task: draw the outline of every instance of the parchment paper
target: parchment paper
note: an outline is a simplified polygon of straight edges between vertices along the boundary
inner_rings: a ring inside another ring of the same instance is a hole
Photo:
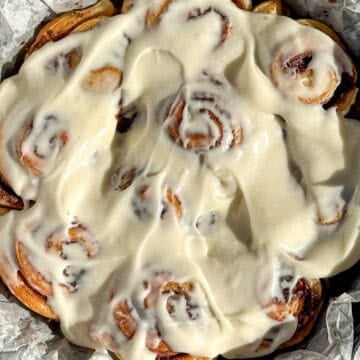
[[[356,265],[352,270],[330,281],[329,296],[336,296],[326,305],[309,339],[297,349],[268,356],[267,359],[290,360],[360,360],[360,307],[352,304],[360,303],[360,266]],[[0,360],[110,360],[114,358],[104,350],[93,353],[70,344],[61,334],[58,324],[35,315],[23,307],[0,282]],[[0,0],[0,75],[5,76],[14,68],[16,56],[30,39],[41,22],[54,16],[59,13],[92,5],[97,0]],[[301,17],[310,17],[324,21],[333,27],[341,36],[353,53],[360,58],[360,0],[286,0],[286,5]]]

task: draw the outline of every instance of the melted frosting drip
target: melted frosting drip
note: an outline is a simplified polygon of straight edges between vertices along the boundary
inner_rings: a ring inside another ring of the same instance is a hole
[[[14,249],[26,260],[21,270],[29,276],[33,287],[48,298],[49,304],[59,316],[64,334],[74,343],[91,348],[106,346],[127,359],[155,359],[160,348],[212,358],[221,353],[230,358],[257,356],[270,352],[294,335],[298,319],[289,315],[279,322],[266,315],[271,300],[286,301],[284,289],[292,289],[299,278],[327,277],[350,267],[360,258],[359,140],[359,124],[323,107],[345,73],[353,72],[350,60],[328,36],[287,18],[240,11],[231,1],[185,0],[171,3],[154,26],[145,22],[149,1],[137,1],[130,14],[117,16],[91,31],[74,35],[36,51],[23,65],[18,75],[4,81],[0,88],[0,171],[17,194],[33,205],[0,218],[1,258],[6,260],[15,280],[18,267]],[[260,347],[264,338],[271,339],[270,346]]]

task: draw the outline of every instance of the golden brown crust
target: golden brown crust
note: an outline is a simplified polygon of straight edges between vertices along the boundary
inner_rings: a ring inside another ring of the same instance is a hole
[[[302,25],[308,26],[319,30],[327,35],[331,38],[339,45],[344,48],[344,44],[342,42],[340,38],[335,32],[335,31],[324,23],[320,21],[312,19],[307,19],[303,18],[305,19],[299,19],[296,21]]]
[[[283,11],[283,8],[281,0],[269,0],[261,3],[256,6],[253,10],[254,12],[259,13],[282,15]]]
[[[45,317],[50,319],[54,319],[58,320],[58,317],[47,303],[46,301],[47,299],[29,286],[24,278],[20,272],[15,273],[15,279],[10,275],[11,269],[9,262],[3,257],[0,261],[0,276],[3,281],[13,294],[20,302],[33,311]]]
[[[46,280],[41,274],[40,272],[35,269],[29,260],[27,254],[25,247],[21,241],[16,241],[16,255],[18,263],[21,273],[26,280],[32,288],[37,290],[40,294],[46,297],[52,296],[53,292],[51,283]]]
[[[71,31],[72,33],[89,31],[90,30],[101,24],[101,23],[109,17],[105,16],[98,16],[98,17],[90,19],[82,23]]]
[[[33,44],[32,44],[27,52],[26,56],[28,56],[36,50],[40,48],[49,42],[56,41],[64,37],[80,26],[82,24],[94,18],[105,16],[111,16],[115,14],[115,8],[110,0],[100,0],[97,4],[91,7],[81,10],[70,12],[55,18],[42,27],[37,36]]]

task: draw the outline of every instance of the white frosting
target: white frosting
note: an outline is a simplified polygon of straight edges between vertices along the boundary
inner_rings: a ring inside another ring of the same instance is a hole
[[[18,75],[4,81],[0,87],[0,112],[1,170],[16,193],[25,200],[34,200],[36,205],[0,218],[1,255],[9,260],[14,274],[18,267],[14,252],[16,239],[24,244],[30,261],[52,286],[53,292],[48,301],[59,316],[64,334],[74,343],[91,348],[102,347],[96,338],[111,338],[110,347],[126,359],[155,359],[156,355],[145,347],[146,335],[157,329],[171,350],[212,358],[221,353],[231,358],[257,356],[271,351],[294,334],[297,320],[289,315],[281,325],[266,315],[266,306],[272,298],[283,299],[279,278],[288,276],[290,289],[299,277],[327,277],[348,268],[360,258],[360,196],[358,191],[360,126],[357,122],[343,118],[332,108],[325,111],[321,105],[301,103],[298,97],[320,95],[331,71],[338,81],[344,71],[352,72],[350,60],[330,38],[316,30],[302,26],[287,18],[241,11],[230,1],[202,0],[183,0],[171,3],[158,25],[144,31],[148,1],[139,1],[129,14],[116,16],[91,32],[72,35],[37,51],[24,63]],[[282,73],[271,74],[271,65],[278,51],[300,52],[310,47],[315,53],[311,63],[315,73],[314,88],[309,89],[293,74],[292,79]],[[122,86],[112,91],[92,91],[85,87],[84,80],[90,72],[109,66],[120,69],[123,74]],[[118,304],[125,301],[131,309],[131,316],[138,325],[130,341],[118,328],[113,314]],[[37,152],[42,173],[36,175],[18,161],[19,133],[28,123],[32,126],[20,147],[23,154]],[[170,280],[180,284],[191,283],[193,288],[187,295],[163,291],[160,287]],[[117,132],[117,119],[120,107],[135,119],[127,133]],[[82,53],[81,63],[73,70],[68,68],[65,55],[74,49]],[[67,230],[83,225],[81,242],[70,241]],[[344,208],[348,208],[343,221],[333,225],[320,225],[319,219],[329,223]],[[265,337],[274,339],[269,348],[258,348]],[[130,186],[121,186],[121,180],[130,173],[133,180]],[[152,305],[145,309],[143,301],[152,289]],[[67,238],[60,251],[50,241]],[[224,23],[230,25],[231,33],[223,40]],[[295,163],[302,175],[301,182],[294,173]],[[182,113],[182,124],[177,123],[176,113]],[[243,138],[235,142],[235,132]]]

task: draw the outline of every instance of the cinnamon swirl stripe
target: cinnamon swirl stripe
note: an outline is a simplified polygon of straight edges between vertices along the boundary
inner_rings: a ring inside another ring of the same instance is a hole
[[[212,12],[218,15],[220,18],[222,25],[220,40],[218,45],[219,45],[223,44],[230,35],[231,35],[232,27],[230,20],[227,15],[224,14],[215,8],[211,7],[208,8],[204,10],[198,9],[198,8],[191,11],[190,12],[188,16],[188,20],[194,20],[200,17],[206,16],[208,14]]]

